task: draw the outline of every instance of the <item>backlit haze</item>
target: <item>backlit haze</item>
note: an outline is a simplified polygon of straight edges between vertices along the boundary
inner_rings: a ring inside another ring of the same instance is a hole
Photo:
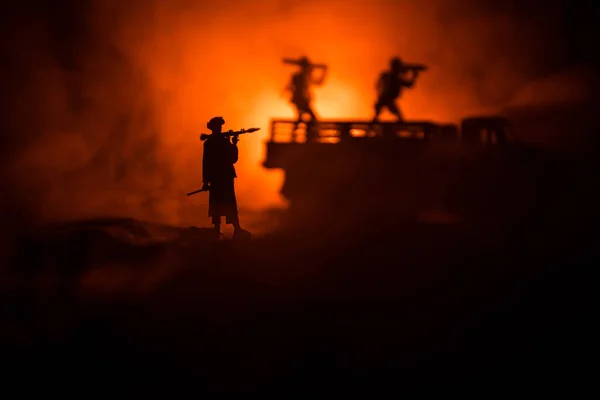
[[[262,131],[240,137],[237,189],[242,216],[261,222],[260,210],[286,206],[278,192],[284,174],[260,168],[271,118],[294,118],[294,113],[283,90],[295,68],[281,63],[282,57],[307,56],[315,62],[329,64],[329,75],[323,87],[314,89],[314,107],[320,118],[370,119],[375,98],[374,87],[378,75],[396,54],[407,61],[427,64],[431,69],[423,74],[414,89],[405,93],[401,103],[406,118],[456,122],[466,115],[501,106],[524,84],[545,72],[545,64],[561,56],[560,28],[555,13],[547,10],[532,18],[501,6],[492,7],[476,1],[337,0],[301,1],[96,1],[94,5],[64,18],[79,27],[64,36],[59,46],[55,28],[33,15],[12,33],[23,50],[14,54],[26,84],[18,88],[11,112],[11,125],[17,139],[10,163],[4,165],[12,178],[13,195],[27,205],[29,218],[41,220],[110,216],[122,216],[180,225],[208,226],[206,193],[186,198],[185,193],[200,188],[202,148],[199,135],[207,132],[206,121],[215,116],[224,116],[226,129],[260,127]],[[548,36],[549,26],[557,37]]]

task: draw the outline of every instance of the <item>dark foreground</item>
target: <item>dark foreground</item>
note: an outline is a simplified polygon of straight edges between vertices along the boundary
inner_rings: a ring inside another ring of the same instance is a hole
[[[10,269],[2,281],[1,347],[5,368],[3,379],[23,389],[86,393],[109,389],[114,395],[152,393],[159,388],[171,393],[283,391],[294,393],[388,392],[470,389],[488,394],[504,390],[545,390],[560,386],[574,392],[591,382],[595,282],[591,278],[591,267],[598,264],[595,203],[587,177],[526,216],[509,221],[430,224],[408,220],[374,224],[363,229],[330,225],[325,229],[287,229],[244,243],[212,241],[207,230],[172,228],[128,220],[111,219],[68,224],[32,234],[20,241]]]

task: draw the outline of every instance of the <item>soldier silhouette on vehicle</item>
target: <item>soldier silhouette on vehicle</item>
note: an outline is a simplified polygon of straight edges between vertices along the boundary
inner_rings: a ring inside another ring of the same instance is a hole
[[[238,135],[229,136],[223,133],[222,128],[225,122],[222,117],[214,117],[207,124],[207,128],[213,133],[205,139],[202,166],[203,190],[209,190],[209,200],[208,215],[211,219],[218,236],[221,236],[221,217],[225,216],[227,224],[232,224],[234,228],[234,238],[250,237],[250,233],[240,227],[234,181],[237,177],[234,165],[238,160],[239,151],[237,145]]]
[[[382,73],[379,77],[376,87],[378,94],[378,98],[374,107],[375,113],[372,124],[377,123],[380,114],[384,107],[397,117],[397,122],[403,122],[404,118],[400,109],[395,102],[401,96],[403,88],[412,88],[421,71],[426,70],[425,66],[418,64],[404,64],[400,58],[396,57],[390,61],[390,70]]]
[[[294,126],[294,133],[297,129],[299,124],[304,121],[304,117],[307,116],[310,118],[307,124],[307,139],[311,140],[316,137],[315,126],[318,121],[318,119],[311,105],[312,98],[310,88],[311,85],[322,85],[325,79],[328,68],[325,64],[312,64],[307,57],[303,57],[298,60],[287,59],[283,59],[283,63],[296,65],[300,67],[299,71],[294,74],[285,89],[291,93],[291,102],[297,110],[297,120]],[[319,77],[315,77],[313,73],[319,68],[322,72]]]

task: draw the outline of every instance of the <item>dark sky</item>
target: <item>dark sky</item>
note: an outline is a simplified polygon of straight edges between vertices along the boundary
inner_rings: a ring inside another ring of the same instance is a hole
[[[509,9],[516,15],[522,15],[531,18],[532,22],[537,17],[547,13],[550,8],[557,7],[561,10],[562,22],[564,26],[556,26],[556,30],[561,30],[565,33],[564,38],[569,49],[569,60],[564,60],[570,63],[591,62],[598,63],[598,56],[595,47],[593,38],[597,36],[600,31],[598,25],[599,9],[593,2],[560,0],[482,0],[481,3],[488,3],[490,8],[505,9]]]
[[[598,6],[592,2],[566,1],[560,1],[563,12],[563,17],[567,33],[565,39],[567,40],[571,58],[573,62],[591,62],[598,63],[599,59],[597,49],[594,38],[599,36],[600,31],[598,21],[600,15]],[[543,4],[546,2],[538,1],[533,3]],[[531,12],[535,12],[535,7],[531,7]]]
[[[86,21],[89,15],[91,1],[65,0],[6,0],[1,18],[2,24],[3,63],[5,68],[11,66],[11,55],[16,51],[23,51],[26,46],[23,37],[24,27],[37,25],[42,26],[47,33],[48,46],[51,46],[58,62],[66,69],[75,68],[77,54],[95,41],[86,29]],[[562,11],[562,26],[556,26],[557,30],[564,31],[564,39],[569,50],[567,58],[562,63],[598,62],[598,55],[592,40],[599,33],[598,22],[600,14],[593,2],[558,0],[480,0],[477,7],[501,10],[528,17],[533,21],[553,7],[559,7]]]
[[[86,36],[86,14],[89,10],[90,1],[64,0],[7,0],[2,16],[4,35],[4,45],[10,47],[12,36],[10,32],[13,28],[22,26],[29,23],[33,20],[43,21],[51,35],[57,47],[62,47],[62,57],[67,63],[70,57],[68,49],[73,51],[79,46],[85,46],[84,41],[92,39]],[[598,57],[590,45],[591,39],[598,34],[599,30],[597,21],[600,14],[593,2],[558,0],[481,0],[478,5],[480,7],[486,5],[491,9],[506,10],[533,18],[546,13],[550,7],[560,7],[566,32],[565,39],[569,44],[571,51],[570,55],[573,61],[597,61]]]

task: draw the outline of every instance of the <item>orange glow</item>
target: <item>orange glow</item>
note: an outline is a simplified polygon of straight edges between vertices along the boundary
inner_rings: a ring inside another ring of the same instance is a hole
[[[314,109],[321,119],[372,119],[376,80],[392,56],[399,55],[406,60],[430,65],[412,90],[407,90],[399,103],[407,119],[428,119],[455,123],[463,116],[481,109],[471,72],[474,66],[484,66],[493,81],[489,87],[504,87],[514,56],[504,54],[478,62],[483,49],[493,48],[506,26],[480,16],[472,21],[458,15],[450,22],[440,23],[440,14],[454,12],[446,3],[402,0],[328,0],[296,2],[262,1],[210,2],[210,6],[186,1],[97,2],[89,25],[101,43],[81,55],[81,76],[63,70],[46,52],[48,48],[40,38],[39,53],[30,57],[32,68],[42,71],[31,78],[31,101],[19,102],[22,118],[39,137],[12,168],[31,178],[27,184],[43,193],[44,204],[40,211],[45,217],[68,218],[97,215],[120,215],[180,225],[207,225],[206,195],[184,196],[201,185],[202,144],[198,136],[206,130],[206,122],[214,116],[224,116],[227,129],[261,127],[259,132],[241,136],[237,186],[240,208],[255,210],[285,205],[278,192],[284,173],[261,168],[270,119],[294,118],[294,110],[282,92],[295,68],[281,63],[283,57],[309,56],[314,62],[327,64],[331,70],[322,87],[314,88]],[[66,89],[75,82],[81,83],[81,94],[91,106],[78,113],[71,111]],[[538,53],[520,48],[523,57],[540,58]],[[527,73],[521,71],[510,76],[515,83]],[[507,41],[514,42],[514,34],[506,34]]]

